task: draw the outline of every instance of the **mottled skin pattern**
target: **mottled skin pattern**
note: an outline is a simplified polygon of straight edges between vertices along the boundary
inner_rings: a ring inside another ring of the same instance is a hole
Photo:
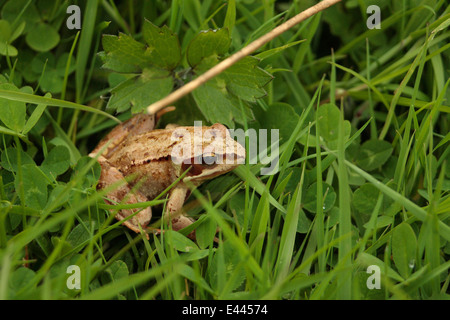
[[[226,128],[220,124],[216,124],[210,127],[172,127],[168,129],[153,129],[156,121],[154,117],[146,114],[139,114],[114,128],[98,145],[90,154],[91,157],[97,157],[102,169],[97,189],[103,189],[129,176],[133,176],[132,180],[109,192],[105,200],[108,204],[123,203],[130,204],[152,200],[175,181],[184,171],[190,167],[188,174],[171,189],[164,217],[171,220],[172,228],[177,231],[189,225],[194,221],[182,214],[182,207],[191,190],[184,183],[189,180],[195,187],[205,181],[232,170],[245,161],[245,149],[230,137]],[[151,220],[152,215],[151,208],[147,206],[132,218],[124,222],[126,226],[136,232],[140,232],[139,226],[145,228]],[[223,163],[193,163],[192,158],[201,159],[212,154],[216,157],[221,155],[224,159]],[[122,220],[139,209],[123,209],[116,214],[116,218]],[[174,158],[174,148],[181,149],[186,148],[191,152]],[[194,147],[194,139],[202,143]],[[210,153],[212,147],[216,152]]]

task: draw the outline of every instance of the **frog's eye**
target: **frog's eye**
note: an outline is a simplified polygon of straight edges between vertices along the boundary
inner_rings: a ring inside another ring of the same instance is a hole
[[[202,164],[205,165],[212,165],[216,164],[216,160],[217,160],[216,156],[213,154],[211,155],[207,155],[202,157]]]

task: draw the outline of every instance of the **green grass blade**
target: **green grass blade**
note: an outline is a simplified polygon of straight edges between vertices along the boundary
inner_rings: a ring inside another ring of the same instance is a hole
[[[427,212],[422,208],[417,205],[407,198],[379,181],[372,176],[356,166],[350,162],[346,160],[346,165],[358,174],[363,177],[371,183],[378,189],[393,200],[406,208],[412,214],[419,220],[424,221],[427,216]],[[450,241],[450,227],[442,221],[440,220],[438,221],[439,229],[439,233],[442,237],[448,241]]]
[[[340,212],[339,219],[339,236],[342,237],[351,234],[351,215],[350,202],[351,204],[349,189],[347,167],[345,157],[344,124],[344,111],[341,105],[341,116],[339,120],[338,148],[337,152],[338,160],[339,199],[339,208]],[[349,299],[352,297],[351,282],[351,272],[347,272],[340,275],[337,280],[337,285],[338,289],[337,296],[340,299]],[[351,241],[351,237],[347,237],[339,243],[339,248],[338,257],[340,261],[346,259],[347,262],[342,265],[344,269],[351,266],[352,262],[348,257],[352,249]]]
[[[31,94],[20,92],[6,90],[0,89],[0,97],[3,98],[15,101],[19,101],[27,103],[37,104],[43,104],[49,106],[60,107],[95,113],[114,120],[115,122],[120,123],[118,119],[111,115],[103,111],[91,107],[76,103],[53,98],[39,96]]]

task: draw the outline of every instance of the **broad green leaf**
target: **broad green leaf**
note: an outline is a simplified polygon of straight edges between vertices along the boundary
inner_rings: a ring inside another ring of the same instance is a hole
[[[63,173],[68,170],[70,163],[70,154],[68,149],[64,146],[57,146],[52,149],[44,160],[41,166],[42,171],[51,177],[55,177]]]
[[[80,280],[84,279],[88,272],[89,266],[93,266],[92,264],[88,264],[84,255],[78,254],[70,254],[70,256],[67,256],[62,259],[57,259],[51,266],[49,271],[48,269],[47,277],[52,279],[54,285],[58,285],[69,297],[74,297],[81,292],[80,290],[74,289],[69,289],[66,284],[70,276],[74,273],[68,273],[68,267],[72,265],[77,265],[80,269]],[[48,248],[46,251],[51,252],[50,244],[47,244]],[[43,236],[41,241],[49,242]],[[75,279],[72,278],[72,284]]]
[[[35,276],[35,272],[29,268],[21,267],[20,267],[12,273],[9,279],[9,288],[12,292],[13,294],[17,292],[28,285],[34,278]]]
[[[117,36],[111,35],[103,35],[102,40],[102,44],[105,51],[100,55],[104,63],[103,67],[118,72],[130,73],[139,71],[146,67],[149,67],[148,57],[146,51],[147,49],[145,45],[135,40],[131,36],[121,33]]]
[[[106,269],[112,280],[115,281],[121,278],[128,276],[129,272],[128,268],[125,262],[121,260],[117,260],[112,263],[111,266]]]
[[[187,261],[193,261],[200,260],[206,257],[210,254],[210,249],[206,249],[202,250],[198,250],[188,253],[186,256]]]
[[[385,228],[393,223],[393,217],[391,216],[381,215],[376,218],[375,227],[374,225],[375,229]],[[364,228],[368,228],[372,226],[371,225],[370,222],[368,222],[363,225]]]
[[[284,192],[285,193],[293,193],[297,187],[298,184],[301,178],[301,174],[302,170],[300,167],[291,167],[286,169],[285,174],[287,176],[291,176],[285,187]],[[308,177],[309,176],[305,175],[303,185],[307,187],[310,183],[308,181]]]
[[[31,70],[36,73],[41,74],[45,71],[52,67],[56,65],[56,60],[54,55],[50,52],[43,52],[38,54],[32,59],[31,64]]]
[[[39,75],[40,79],[40,86],[43,92],[60,93],[63,87],[63,82],[66,71],[66,66],[69,54],[65,53],[61,54],[57,60],[54,55],[50,52],[42,52],[32,59],[31,66],[33,72]],[[68,76],[74,71],[75,67],[75,63],[72,58],[68,71]]]
[[[101,168],[99,162],[94,162],[93,166],[87,173],[83,175],[81,181],[79,181],[81,188],[87,188],[91,187],[99,180],[101,172]],[[87,156],[84,156],[79,159],[74,168],[72,174],[71,179],[76,179],[74,178],[80,177],[80,171],[84,170],[84,169],[93,159]]]
[[[210,217],[208,215],[196,229],[195,233],[197,242],[200,249],[204,249],[206,248],[213,243],[213,240],[216,234],[217,229],[217,225],[213,219]]]
[[[317,212],[317,182],[312,184],[312,185],[308,187],[305,193],[303,203],[303,207],[309,211],[314,213]],[[332,186],[328,185],[329,184],[322,182],[323,202],[323,211],[326,212],[330,210],[334,205],[336,198],[336,194]]]
[[[85,226],[80,223],[80,224],[76,225],[69,234],[66,239],[67,242],[71,244],[71,246],[75,248],[76,247],[86,241],[90,238],[89,225]]]
[[[293,131],[300,120],[299,116],[291,105],[284,103],[278,102],[269,106],[269,108],[265,111],[261,109],[255,108],[254,110],[255,116],[259,122],[261,127],[268,130],[279,130],[280,144],[288,141]],[[291,180],[294,185],[292,191],[294,191],[298,181]]]
[[[8,171],[17,172],[18,166],[17,149],[11,147],[7,149],[6,150],[6,151],[1,154],[1,167]],[[36,165],[33,159],[26,153],[22,150],[20,150],[21,166],[28,164]]]
[[[0,20],[0,42],[8,42],[10,41],[11,33],[11,28],[9,22],[5,20]]]
[[[369,214],[373,211],[377,202],[380,192],[373,184],[367,183],[360,187],[354,192],[353,199],[353,205],[358,211],[362,213]],[[389,198],[384,196],[383,203],[381,209],[381,213],[385,213],[389,206],[394,202]]]
[[[12,46],[11,43],[14,39],[12,37],[12,32],[11,27],[8,21],[6,20],[0,20],[0,55],[11,56],[17,56],[18,52],[17,49]]]
[[[366,268],[371,265],[375,265],[379,267],[382,274],[383,273],[384,273],[389,277],[400,282],[404,280],[397,272],[385,264],[383,261],[376,257],[370,254],[363,252],[358,255],[358,256],[356,260],[357,263],[363,267]]]
[[[54,48],[60,41],[60,37],[58,31],[54,29],[51,25],[44,23],[38,23],[35,27],[28,32],[26,37],[26,41],[29,46],[36,51],[43,52],[48,51]]]
[[[373,273],[369,273],[365,270],[361,270],[359,271],[355,271],[353,275],[353,280],[354,286],[358,285],[360,291],[358,299],[365,300],[383,300],[385,299],[383,287],[382,286],[380,291],[380,289],[369,289],[367,283],[369,277],[373,277]]]
[[[338,135],[338,130],[337,121],[340,116],[340,111],[338,107],[333,104],[324,104],[318,108],[317,113],[318,122],[317,126],[319,130],[319,135],[327,142],[328,148],[333,149],[337,149]],[[351,132],[351,125],[348,120],[344,120],[343,124],[344,136],[343,135],[344,142],[347,142]],[[309,134],[308,144],[311,148],[316,146],[316,139],[315,134]],[[305,145],[307,136],[305,135],[299,139],[299,142]]]
[[[102,42],[104,51],[100,55],[104,63],[103,67],[117,72],[128,73],[132,73],[139,72],[147,68],[156,67],[168,70],[173,70],[179,63],[181,59],[181,51],[178,37],[169,29],[165,26],[161,28],[157,27],[147,20],[145,20],[142,31],[143,38],[147,45],[133,39],[131,36],[120,33],[119,36],[107,35],[103,35]]]
[[[177,250],[181,252],[191,252],[199,250],[197,245],[191,240],[185,236],[178,232],[170,230],[166,230],[164,235],[166,240],[170,245],[172,247]]]
[[[357,166],[350,162],[346,160],[345,162],[347,166],[373,184],[381,191],[382,191],[384,195],[389,197],[397,203],[405,207],[412,214],[419,220],[425,221],[427,217],[427,213],[425,209],[422,208],[410,200],[406,197],[397,192],[393,189],[377,180],[371,175],[362,170]],[[450,229],[448,225],[442,221],[438,219],[439,228],[439,232],[442,237],[450,241]]]
[[[65,255],[66,254],[73,250],[73,248],[71,244],[67,241],[61,238],[61,237],[60,237],[55,236],[51,237],[51,242],[53,246],[54,247],[55,247],[59,246],[61,249],[59,253],[59,256]]]
[[[232,102],[232,97],[218,88],[208,83],[207,83],[199,87],[192,93],[197,105],[207,120],[212,123],[219,122],[233,128],[233,120],[240,119],[242,118],[242,113],[237,102],[236,104]]]
[[[55,130],[58,131],[58,136],[49,141],[49,144],[51,144],[55,146],[63,146],[65,147],[69,150],[70,154],[70,162],[72,166],[74,164],[80,159],[81,155],[79,151],[76,147],[74,143],[67,137],[60,127],[58,127],[54,126],[58,129]]]
[[[320,134],[327,142],[333,141],[338,139],[338,129],[337,122],[340,116],[340,112],[338,107],[333,104],[325,104],[321,106],[317,109],[318,117],[318,125]],[[349,121],[345,119],[344,124],[344,142],[350,135],[351,129],[351,125]]]
[[[173,80],[166,71],[154,69],[144,69],[142,75],[130,79],[123,82],[112,90],[112,96],[108,104],[107,108],[115,109],[119,112],[125,111],[131,107],[132,112],[135,113],[139,112],[152,103],[161,99],[171,92],[173,85]]]
[[[395,265],[400,274],[406,279],[411,275],[413,269],[415,264],[417,245],[417,239],[415,234],[411,226],[408,223],[404,222],[399,225],[393,230],[392,241],[392,254]]]
[[[20,23],[18,27],[14,30],[13,30],[11,35],[9,39],[10,42],[14,41],[16,39],[21,35],[25,28],[26,24],[26,22],[24,21],[21,23]]]
[[[24,102],[2,98],[0,98],[0,120],[9,128],[17,132],[21,132],[25,124],[26,110],[26,106]],[[6,90],[14,92],[20,92],[20,90],[12,84],[8,83],[2,83],[0,86],[0,90]]]
[[[225,123],[232,126],[233,121],[242,122],[242,111],[238,108],[239,102],[235,97],[253,102],[257,99],[267,95],[263,87],[273,79],[272,75],[258,67],[259,60],[248,55],[220,74],[216,76],[214,80],[194,91],[193,94],[199,108],[209,121]],[[198,34],[190,43],[186,53],[188,62],[194,69],[195,74],[202,74],[220,62],[222,57],[227,53],[231,42],[228,29],[224,28],[223,29],[203,31]],[[207,101],[215,101],[213,106]]]
[[[212,56],[221,56],[227,53],[230,45],[231,41],[228,29],[222,27],[222,29],[202,31],[189,43],[186,54],[187,60],[190,66],[193,67],[197,66],[203,59]]]
[[[0,40],[0,55],[8,56],[13,57],[17,56],[18,52],[16,48],[15,47],[11,45],[6,43],[7,42],[1,42]]]
[[[63,78],[59,76],[58,71],[54,69],[50,69],[45,71],[45,76],[42,77],[41,86],[42,91],[45,92],[50,92],[54,94],[60,93],[62,91],[63,87]]]
[[[262,88],[273,79],[272,75],[266,71],[258,67],[259,60],[251,56],[247,56],[223,72],[219,77],[224,79],[228,91],[245,100],[253,102],[266,95],[266,91]]]
[[[361,146],[359,155],[356,160],[357,165],[364,170],[369,171],[373,170],[381,166],[388,160],[392,153],[393,149],[392,145],[389,142],[381,140],[368,140]]]
[[[148,46],[147,50],[148,58],[153,65],[168,70],[173,70],[179,63],[181,59],[181,51],[179,41],[177,35],[175,34],[166,26],[159,28],[149,21],[145,19],[142,31],[143,37]]]
[[[26,33],[32,30],[41,19],[41,18],[37,9],[34,1],[24,0],[9,0],[3,7],[1,12],[2,18],[8,20],[11,24],[15,22],[17,18],[21,15],[17,23],[26,23],[24,31]]]
[[[305,212],[301,209],[299,212],[297,226],[297,232],[300,233],[306,233],[309,231],[311,224],[311,220],[306,216]]]
[[[208,272],[209,282],[212,288],[217,291],[219,288],[220,279],[225,280],[227,285],[230,290],[236,289],[244,280],[246,276],[245,269],[241,266],[243,266],[241,257],[238,251],[233,246],[230,241],[224,241],[217,249],[211,262],[208,267]],[[240,263],[241,267],[237,268]]]
[[[71,195],[67,190],[67,186],[63,184],[57,184],[51,191],[49,195],[47,204],[44,210],[48,210],[49,209],[54,210],[58,208],[62,205],[70,200],[71,200]]]
[[[15,188],[20,191],[20,183],[24,191],[24,199],[22,199],[26,206],[39,210],[45,207],[47,200],[47,189],[48,181],[46,177],[42,171],[34,164],[26,164],[22,166],[22,180],[19,180],[19,175],[16,175],[15,182]],[[20,192],[18,196],[22,196]]]

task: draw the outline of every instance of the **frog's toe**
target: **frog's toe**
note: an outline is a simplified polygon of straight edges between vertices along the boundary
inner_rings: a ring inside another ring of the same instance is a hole
[[[123,222],[123,224],[129,228],[130,229],[138,233],[140,232],[140,228],[145,229],[149,223],[151,218],[151,212],[152,211],[148,212],[150,208],[148,208],[143,210],[138,213],[133,217],[130,219]],[[125,213],[120,213],[116,215],[117,220],[122,220],[131,215],[135,213],[135,211],[129,210],[120,210],[123,211],[129,211]]]
[[[181,215],[177,217],[172,219],[171,225],[173,230],[178,231],[185,228],[189,226],[195,222],[196,221],[192,219],[183,215]],[[195,230],[188,235],[189,239],[190,238],[195,240]]]

